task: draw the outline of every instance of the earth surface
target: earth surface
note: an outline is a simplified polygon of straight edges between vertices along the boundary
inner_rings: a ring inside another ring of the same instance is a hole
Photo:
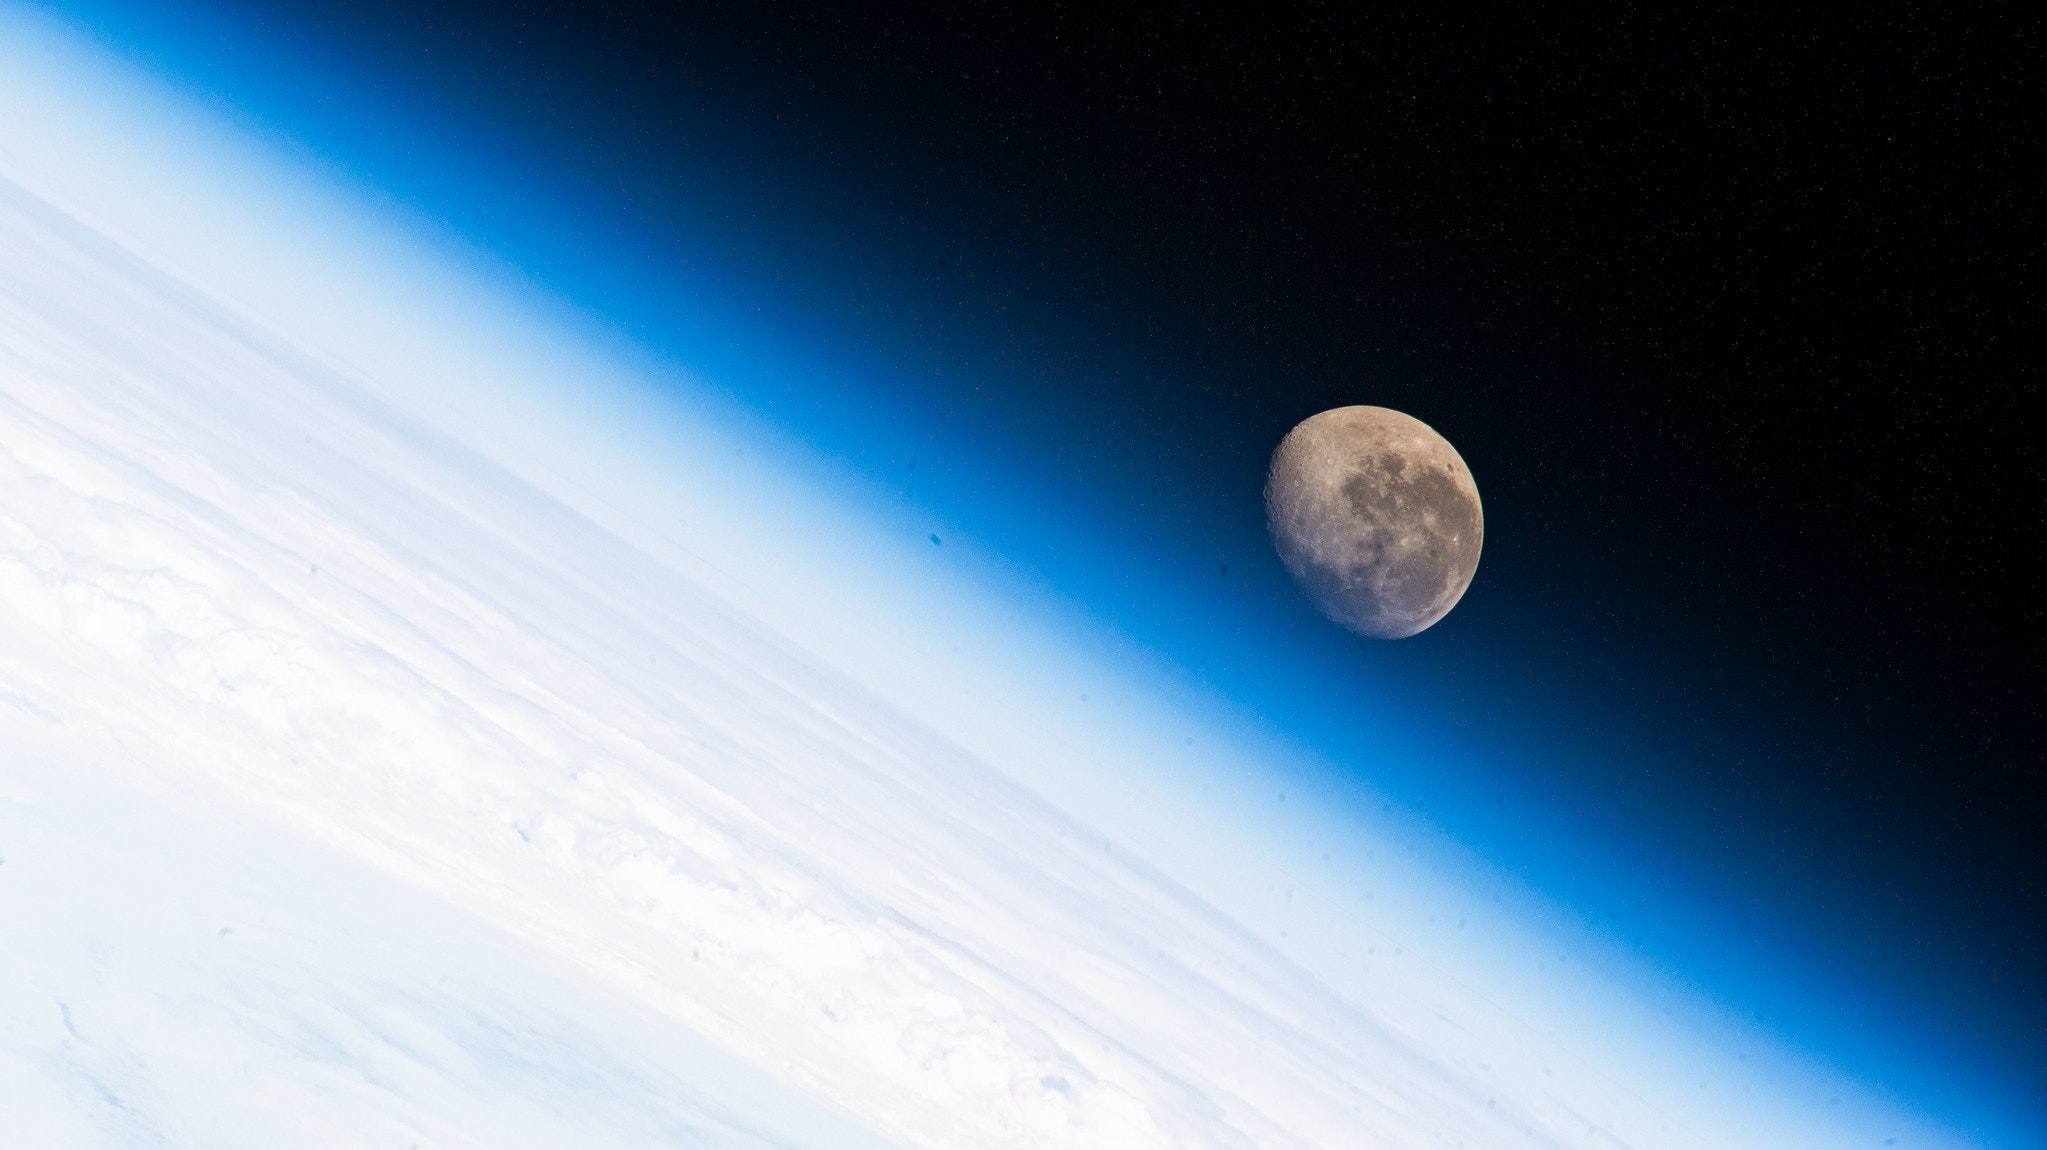
[[[910,594],[934,548],[775,552],[798,519],[734,495],[703,498],[658,531],[619,497],[562,480],[530,455],[594,426],[588,457],[617,472],[634,435],[653,436],[706,484],[776,449],[758,438],[663,439],[665,424],[601,410],[594,376],[522,354],[548,320],[493,306],[457,266],[363,206],[300,215],[237,198],[266,153],[42,18],[0,6],[0,960],[0,1145],[31,1147],[1474,1147],[1960,1144],[1599,949],[1579,922],[1420,834],[1314,814],[1311,794],[1277,794],[1213,709],[1175,707],[1169,739],[1100,736],[1149,696],[1140,678],[1018,644],[1006,624],[961,624],[944,642],[997,652],[922,671],[903,636],[957,606],[950,594]],[[809,600],[865,585],[893,589],[816,627],[797,625]],[[819,522],[856,519],[831,484],[789,462]],[[322,179],[283,164],[263,194],[301,204]],[[1057,705],[1003,685],[1001,658],[1057,684]],[[446,337],[447,357],[395,335],[411,320]],[[538,393],[588,420],[516,415]]]

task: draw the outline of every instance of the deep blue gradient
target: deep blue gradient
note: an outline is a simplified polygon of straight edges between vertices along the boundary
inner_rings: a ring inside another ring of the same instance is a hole
[[[1338,804],[1395,794],[1462,842],[1580,912],[1586,922],[1805,1047],[2009,1144],[2039,1133],[2039,990],[2016,987],[2004,1018],[1983,1008],[1996,989],[1937,946],[1916,957],[1875,940],[1907,924],[1848,883],[1820,881],[1791,898],[1767,889],[1780,870],[1846,847],[1788,803],[1701,789],[1699,778],[1767,776],[1753,765],[1717,774],[1699,764],[1869,753],[1789,719],[1770,731],[1746,702],[1694,690],[1688,649],[1630,650],[1561,635],[1542,617],[1560,573],[1525,538],[1541,526],[1527,492],[1487,474],[1488,443],[1429,410],[1448,363],[1389,361],[1356,399],[1416,410],[1461,446],[1488,498],[1488,553],[1466,602],[1417,642],[1392,647],[1360,643],[1329,626],[1294,593],[1268,552],[1257,502],[1264,452],[1299,412],[1279,413],[1183,487],[1099,441],[1098,427],[1127,423],[1132,444],[1152,445],[1201,413],[1117,410],[1122,379],[1211,371],[1170,339],[1170,322],[1114,314],[1062,295],[1060,271],[962,220],[951,245],[920,244],[954,209],[910,174],[895,188],[833,159],[826,126],[722,106],[710,90],[696,116],[674,124],[698,177],[651,200],[604,184],[630,178],[632,158],[602,169],[559,147],[560,124],[524,135],[498,121],[488,101],[450,102],[347,54],[196,8],[74,4],[113,47],[434,219],[829,455],[893,488],[1016,563],[1108,628],[1163,654],[1321,753],[1335,773],[1300,783]],[[1400,740],[1360,739],[1360,715],[1399,717]],[[1596,687],[1616,678],[1648,684],[1622,696]],[[1090,404],[1086,432],[1063,413]],[[994,312],[962,299],[1006,299]]]

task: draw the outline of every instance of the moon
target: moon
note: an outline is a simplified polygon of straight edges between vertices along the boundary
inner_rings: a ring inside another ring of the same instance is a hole
[[[1474,577],[1483,538],[1483,511],[1471,471],[1451,444],[1431,427],[1404,413],[1376,406],[1346,406],[1317,414],[1294,426],[1273,453],[1265,489],[1268,525],[1283,565],[1326,616],[1361,635],[1382,639],[1402,639],[1427,629],[1455,607]]]

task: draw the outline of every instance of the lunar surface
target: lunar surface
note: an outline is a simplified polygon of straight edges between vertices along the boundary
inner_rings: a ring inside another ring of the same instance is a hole
[[[1404,639],[1430,627],[1457,605],[1476,571],[1483,538],[1483,509],[1470,471],[1453,447],[1429,426],[1401,412],[1375,406],[1352,406],[1325,411],[1296,425],[1274,452],[1265,494],[1270,530],[1284,565],[1325,615],[1360,634],[1380,639]]]

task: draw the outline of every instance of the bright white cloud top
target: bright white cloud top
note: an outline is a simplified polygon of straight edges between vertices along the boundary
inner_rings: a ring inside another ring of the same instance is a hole
[[[29,1146],[1594,1147],[1959,1145],[1954,1139],[1599,948],[1559,914],[1412,824],[1366,824],[1298,800],[1284,816],[1252,811],[1285,747],[963,546],[935,557],[897,542],[916,513],[864,489],[508,278],[303,158],[205,115],[33,11],[0,6],[0,1113],[0,1144]]]

